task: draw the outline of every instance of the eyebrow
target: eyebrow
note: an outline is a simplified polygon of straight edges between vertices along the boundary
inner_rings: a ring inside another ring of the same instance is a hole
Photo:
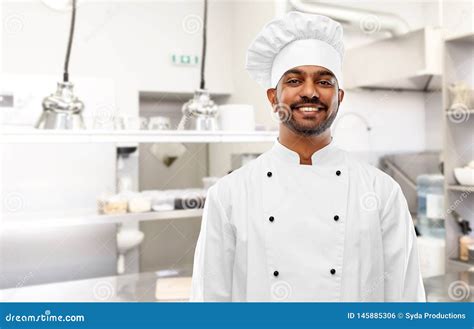
[[[313,75],[324,76],[329,76],[335,78],[334,74],[331,72],[327,70],[321,69],[323,70],[318,70],[317,72],[313,73]],[[285,76],[289,74],[293,74],[306,75],[306,73],[298,69],[290,69],[284,73],[284,77]]]

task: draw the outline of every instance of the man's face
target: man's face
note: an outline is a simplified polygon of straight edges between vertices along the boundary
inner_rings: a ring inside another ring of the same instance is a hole
[[[312,136],[321,134],[329,128],[336,117],[339,105],[342,101],[344,95],[344,91],[339,89],[336,79],[332,73],[324,67],[309,65],[307,66],[298,66],[286,72],[280,80],[276,88],[268,89],[267,94],[268,98],[272,104],[275,111],[280,111],[279,115],[283,124],[297,134],[307,136]]]

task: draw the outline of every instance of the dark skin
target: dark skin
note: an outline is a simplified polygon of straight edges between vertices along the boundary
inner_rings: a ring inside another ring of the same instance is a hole
[[[329,128],[336,116],[340,104],[344,97],[344,90],[339,89],[337,81],[332,72],[321,66],[307,65],[296,67],[286,72],[279,81],[277,87],[268,89],[267,96],[275,112],[279,112],[281,118],[285,118],[280,122],[279,131],[279,142],[286,147],[298,153],[300,157],[300,165],[312,165],[311,156],[317,151],[332,142],[331,132]],[[319,111],[306,112],[301,109],[307,107],[314,109],[319,107]]]

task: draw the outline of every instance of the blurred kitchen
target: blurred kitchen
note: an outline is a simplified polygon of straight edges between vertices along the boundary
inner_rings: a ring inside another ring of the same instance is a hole
[[[205,8],[205,0],[171,1],[78,0],[73,12],[71,0],[1,0],[0,146],[1,150],[0,301],[134,301],[187,300],[194,253],[207,189],[218,179],[269,149],[277,136],[278,122],[264,92],[245,72],[245,53],[253,38],[266,22],[290,10],[326,15],[343,24],[346,48],[344,70],[346,95],[332,129],[335,144],[391,175],[401,186],[413,216],[428,301],[474,301],[474,193],[474,26],[472,1],[320,1],[286,0],[276,1],[210,0]],[[368,208],[378,200],[366,198]]]

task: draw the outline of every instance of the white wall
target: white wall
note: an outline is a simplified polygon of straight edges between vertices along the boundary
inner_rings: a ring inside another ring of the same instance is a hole
[[[463,34],[467,32],[472,32],[474,29],[474,18],[473,5],[472,1],[468,0],[441,0],[442,5],[441,16],[442,25],[448,29],[448,35],[454,35]]]
[[[442,107],[442,92],[431,92],[425,94],[425,146],[426,150],[439,151],[442,149],[443,141],[443,119],[444,111]]]
[[[118,110],[125,113],[138,114],[139,91],[160,91],[191,92],[198,87],[200,66],[177,66],[172,64],[171,57],[172,53],[196,55],[201,56],[202,6],[201,1],[142,1],[87,1],[77,9],[76,29],[70,64],[71,82],[78,76],[95,76],[111,78],[116,81]],[[4,28],[1,45],[3,54],[2,63],[2,71],[6,73],[23,74],[55,74],[60,80],[63,66],[69,28],[70,13],[51,10],[39,0],[21,1],[7,1],[2,2]],[[228,93],[232,91],[232,84],[230,66],[232,55],[230,51],[231,42],[229,25],[231,12],[225,2],[210,1],[208,25],[207,86],[216,93]]]

